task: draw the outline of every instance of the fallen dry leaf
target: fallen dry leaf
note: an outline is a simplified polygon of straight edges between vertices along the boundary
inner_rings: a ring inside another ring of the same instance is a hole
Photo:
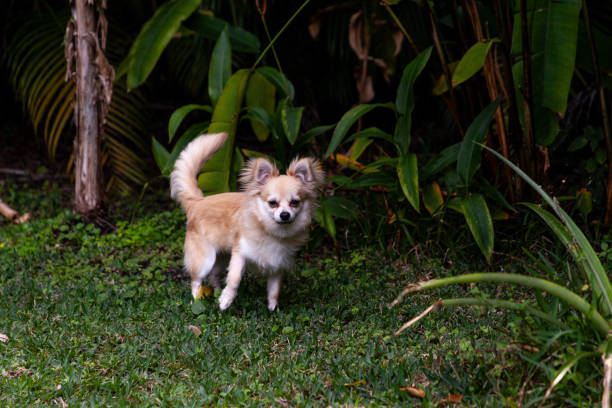
[[[200,335],[202,333],[201,329],[196,326],[192,325],[189,325],[188,328],[192,330],[193,334],[196,336]]]
[[[462,401],[463,395],[461,394],[449,394],[448,398],[448,402],[451,403],[461,403]]]
[[[207,286],[203,285],[202,285],[198,291],[197,296],[196,294],[196,299],[199,299],[205,296],[205,297],[209,297],[213,293],[213,289]]]
[[[419,388],[408,386],[404,386],[399,388],[400,390],[405,392],[414,397],[421,398],[421,399],[425,397],[425,391]]]
[[[0,342],[8,342],[9,340],[8,336],[2,333],[0,333]]]
[[[366,385],[367,382],[364,380],[361,380],[357,381],[349,383],[345,383],[344,386],[351,387],[353,386]]]

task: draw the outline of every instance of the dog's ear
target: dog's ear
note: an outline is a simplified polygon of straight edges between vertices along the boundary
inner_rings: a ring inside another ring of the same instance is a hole
[[[264,158],[258,158],[248,162],[244,169],[242,171],[239,180],[243,186],[244,190],[250,193],[257,193],[263,185],[265,185],[270,178],[280,175],[277,169],[271,162]]]
[[[290,165],[287,171],[287,175],[297,178],[313,193],[318,193],[322,187],[325,177],[324,173],[319,162],[317,160],[310,158],[297,159],[296,157]]]

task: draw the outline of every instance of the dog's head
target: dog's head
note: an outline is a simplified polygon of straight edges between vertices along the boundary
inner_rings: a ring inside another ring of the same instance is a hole
[[[246,192],[256,199],[259,218],[273,231],[286,231],[290,236],[290,231],[296,231],[303,230],[310,222],[311,214],[323,184],[325,176],[318,161],[310,158],[295,159],[288,168],[286,175],[280,175],[276,167],[269,161],[263,158],[259,158],[249,162],[242,172],[240,180]]]

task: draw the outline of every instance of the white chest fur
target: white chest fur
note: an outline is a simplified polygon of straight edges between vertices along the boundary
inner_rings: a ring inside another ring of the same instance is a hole
[[[244,237],[240,239],[240,251],[243,257],[248,261],[255,264],[259,268],[265,271],[274,272],[281,270],[285,270],[289,268],[293,265],[295,254],[298,248],[296,246],[280,241],[276,238],[269,236],[259,234],[253,237]]]

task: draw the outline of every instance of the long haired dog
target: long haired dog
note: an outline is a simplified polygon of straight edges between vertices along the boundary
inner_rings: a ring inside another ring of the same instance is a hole
[[[251,160],[242,171],[240,179],[244,191],[225,193],[204,197],[197,185],[197,174],[203,166],[224,143],[228,133],[202,135],[190,143],[180,154],[170,178],[171,196],[179,203],[186,214],[187,222],[184,249],[184,264],[191,277],[191,288],[194,299],[199,292],[203,279],[208,277],[214,287],[219,287],[219,274],[227,268],[226,284],[219,298],[220,310],[228,309],[235,297],[246,265],[253,265],[267,275],[268,307],[271,311],[276,308],[283,273],[293,265],[296,252],[306,241],[313,211],[324,180],[324,174],[318,161],[308,158],[296,159],[292,162],[285,175],[280,175],[276,167],[268,160],[261,158]]]

